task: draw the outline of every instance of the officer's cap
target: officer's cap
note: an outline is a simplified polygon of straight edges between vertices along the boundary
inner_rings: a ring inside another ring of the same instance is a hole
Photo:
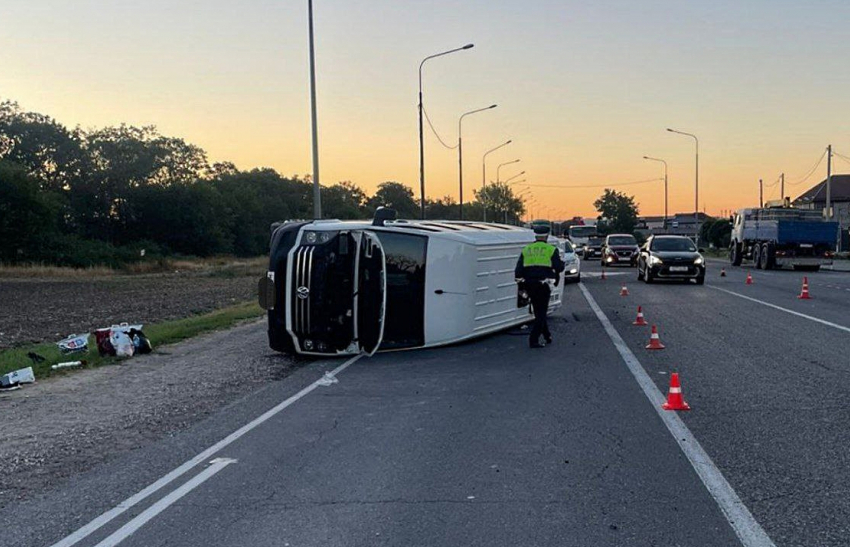
[[[533,228],[534,234],[537,236],[542,236],[549,235],[551,230],[549,226],[547,225],[535,225]]]

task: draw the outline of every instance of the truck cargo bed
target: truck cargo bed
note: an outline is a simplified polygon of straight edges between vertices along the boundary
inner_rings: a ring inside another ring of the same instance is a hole
[[[801,220],[757,220],[747,222],[744,228],[744,238],[750,240],[773,241],[780,245],[803,243],[816,245],[821,244],[833,244],[837,241],[838,233],[838,223],[832,222]]]

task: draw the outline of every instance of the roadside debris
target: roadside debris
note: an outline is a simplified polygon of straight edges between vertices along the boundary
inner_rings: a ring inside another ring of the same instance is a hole
[[[130,357],[137,353],[142,354],[150,353],[152,350],[152,346],[149,340],[144,334],[142,330],[143,325],[130,325],[126,322],[106,328],[96,329],[94,333],[99,354],[102,356],[109,356]]]
[[[68,354],[88,351],[88,342],[89,334],[82,335],[72,334],[57,343],[60,350],[63,354]]]
[[[26,367],[0,376],[0,388],[5,389],[15,389],[21,386],[19,384],[32,383],[36,382],[32,367]]]
[[[84,366],[88,363],[84,360],[78,361],[73,361],[58,363],[51,366],[51,370],[56,370],[64,368],[70,368],[80,366]]]
[[[325,372],[322,378],[317,381],[317,385],[328,386],[335,384],[339,382],[335,375],[334,375],[329,372]]]

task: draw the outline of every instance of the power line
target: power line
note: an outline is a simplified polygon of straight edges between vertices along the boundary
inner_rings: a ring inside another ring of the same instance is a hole
[[[643,184],[653,182],[663,181],[663,178],[657,178],[648,179],[619,183],[591,185],[558,185],[536,184],[520,184],[524,187],[557,188],[563,189],[586,188],[607,188]]]
[[[796,186],[802,184],[812,176],[818,168],[822,162],[826,155],[826,149],[824,151],[814,165],[807,173],[804,177],[797,181],[792,183],[786,182],[789,186]]]
[[[845,161],[845,162],[850,163],[850,157],[848,157],[833,151],[833,155],[838,157]]]
[[[458,145],[451,146],[445,143],[437,132],[433,124],[428,115],[426,110],[423,105],[422,109],[425,117],[431,130],[436,137],[439,142],[446,148],[451,150],[456,149]]]

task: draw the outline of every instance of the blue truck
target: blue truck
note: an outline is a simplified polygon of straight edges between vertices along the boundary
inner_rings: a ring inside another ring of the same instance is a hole
[[[759,269],[773,269],[789,266],[796,270],[818,271],[822,265],[831,264],[839,235],[839,223],[823,219],[821,211],[797,209],[786,206],[760,208],[742,209],[733,214],[730,250],[730,260],[733,266],[740,266],[744,259],[749,260]]]

